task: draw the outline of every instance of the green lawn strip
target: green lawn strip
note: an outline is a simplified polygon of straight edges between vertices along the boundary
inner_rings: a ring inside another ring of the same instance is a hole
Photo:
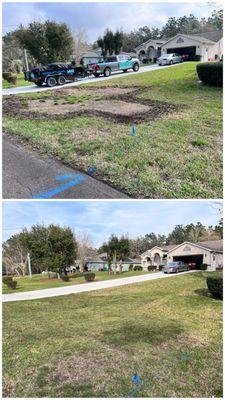
[[[195,69],[196,63],[190,63],[167,69],[163,68],[159,70],[147,73],[109,81],[102,81],[102,86],[149,86],[149,91],[144,91],[136,96],[145,99],[165,101],[181,105],[179,110],[171,114],[165,115],[158,120],[137,124],[137,136],[131,137],[130,132],[131,126],[112,122],[104,118],[88,117],[55,121],[45,121],[19,120],[12,118],[4,118],[4,128],[10,132],[24,138],[44,151],[53,155],[71,165],[85,171],[91,166],[95,166],[97,170],[96,176],[133,197],[140,198],[220,198],[222,194],[222,94],[221,88],[214,88],[199,84]],[[31,94],[34,99],[37,94]]]
[[[37,274],[32,276],[32,278],[27,276],[23,277],[13,277],[17,282],[17,286],[16,290],[10,289],[4,283],[3,288],[3,294],[23,292],[51,288],[57,287],[68,286],[80,283],[85,283],[85,279],[81,276],[82,277],[70,278],[70,282],[65,282],[60,279],[54,279],[50,278],[46,275]],[[136,276],[140,275],[153,273],[154,272],[132,271],[128,271],[121,274],[115,274],[109,275],[108,272],[95,272],[96,278],[95,276],[95,281],[101,281]]]
[[[12,84],[7,81],[3,79],[2,81],[2,85],[3,89],[12,88],[16,87],[27,86],[34,85],[34,83],[27,81],[25,81],[23,72],[22,74],[17,74],[17,80],[16,84]],[[14,73],[13,75],[15,75]]]
[[[8,303],[3,304],[3,355],[4,395],[10,397],[222,397],[222,301],[211,299],[206,288],[206,273],[197,273],[99,291],[60,297],[22,302]],[[139,373],[140,384],[136,389],[132,383],[133,372]]]

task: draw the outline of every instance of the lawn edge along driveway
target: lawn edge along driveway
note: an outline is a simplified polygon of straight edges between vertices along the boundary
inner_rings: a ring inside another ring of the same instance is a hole
[[[58,288],[45,289],[26,292],[5,294],[2,297],[3,302],[9,302],[29,300],[45,298],[60,296],[79,293],[110,288],[142,282],[158,279],[164,278],[168,278],[174,276],[174,274],[165,275],[162,271],[154,274],[148,274],[139,276],[116,279],[104,281],[87,283],[83,284],[79,284],[72,286],[66,286]],[[178,276],[189,273],[197,272],[199,271],[189,271],[187,272],[179,273]]]

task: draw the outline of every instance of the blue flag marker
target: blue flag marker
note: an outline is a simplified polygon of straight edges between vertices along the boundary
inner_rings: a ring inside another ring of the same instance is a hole
[[[88,173],[88,174],[92,175],[93,174],[97,171],[97,168],[95,167],[89,167],[87,171]]]
[[[139,382],[139,377],[137,373],[136,372],[133,376],[133,380],[132,378],[133,383],[137,385]]]
[[[77,173],[78,174],[63,175],[55,177],[55,182],[65,182],[65,183],[48,191],[42,192],[39,193],[33,196],[33,198],[38,199],[48,199],[72,187],[77,185],[86,179],[84,175]]]
[[[132,125],[131,127],[130,134],[133,136],[135,136],[137,132],[137,129],[135,125]]]

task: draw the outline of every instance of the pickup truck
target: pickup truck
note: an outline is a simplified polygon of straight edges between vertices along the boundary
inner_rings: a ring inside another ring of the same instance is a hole
[[[34,68],[29,71],[24,72],[24,76],[26,81],[34,82],[37,86],[41,86],[45,83],[48,87],[52,87],[56,85],[64,85],[68,80],[73,81],[77,78],[86,76],[88,73],[84,67],[78,67],[71,65],[63,63],[51,63],[40,67]]]
[[[132,70],[136,72],[138,71],[140,66],[140,62],[137,58],[133,58],[128,55],[122,55],[109,56],[102,62],[97,63],[92,65],[92,70],[94,77],[98,77],[102,74],[106,77],[110,76],[112,72],[116,71],[120,71],[127,72],[128,69],[134,69]]]

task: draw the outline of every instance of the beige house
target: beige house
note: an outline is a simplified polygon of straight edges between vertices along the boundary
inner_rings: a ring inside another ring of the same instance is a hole
[[[164,265],[168,262],[177,261],[182,261],[186,263],[195,263],[197,268],[199,268],[201,264],[207,264],[207,269],[212,270],[221,269],[223,265],[223,240],[215,240],[213,241],[208,241],[204,242],[192,243],[187,241],[177,245],[160,246],[156,246],[142,254],[141,258],[143,270],[147,271],[149,266],[156,265],[158,270],[160,265]]]
[[[223,54],[223,31],[213,31],[211,32],[203,32],[196,34],[178,34],[171,38],[166,38],[158,40],[150,40],[142,44],[135,49],[138,55],[141,59],[146,58],[153,60],[159,56],[164,53],[176,53],[185,56],[186,59],[190,61],[194,60],[199,61],[212,61],[217,59],[221,59]]]

